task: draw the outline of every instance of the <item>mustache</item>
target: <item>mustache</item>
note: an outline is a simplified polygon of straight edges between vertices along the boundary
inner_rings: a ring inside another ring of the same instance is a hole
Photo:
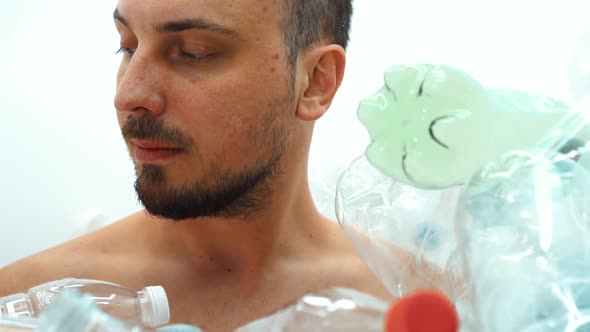
[[[123,138],[127,140],[132,139],[149,139],[163,144],[172,145],[179,148],[186,149],[193,145],[193,140],[178,129],[164,125],[160,120],[149,116],[145,116],[137,117],[129,115],[121,129]]]

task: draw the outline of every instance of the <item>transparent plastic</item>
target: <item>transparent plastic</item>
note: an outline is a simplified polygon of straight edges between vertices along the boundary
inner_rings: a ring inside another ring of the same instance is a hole
[[[351,331],[382,332],[384,327],[383,319],[388,308],[388,304],[369,295],[353,290],[341,288],[332,288],[303,296],[298,302],[269,316],[239,328],[234,332],[298,332],[303,331],[310,332]]]
[[[453,280],[448,278],[444,272],[456,245],[454,226],[454,214],[456,203],[462,188],[458,187],[441,190],[429,190],[416,188],[390,178],[382,173],[363,157],[353,162],[351,166],[342,176],[337,186],[336,203],[337,217],[341,227],[365,263],[395,297],[401,297],[417,289],[426,288],[437,289],[452,298],[458,297],[461,290],[459,285],[452,284]]]
[[[397,65],[388,69],[385,74],[385,86],[375,94],[362,101],[357,115],[369,132],[372,142],[366,152],[367,159],[383,173],[397,180],[416,187],[431,189],[446,188],[464,184],[485,163],[496,159],[510,151],[525,151],[534,148],[542,137],[553,134],[560,135],[560,131],[555,124],[571,118],[573,108],[565,102],[549,96],[530,94],[523,91],[487,89],[466,72],[447,65],[420,64],[411,66]]]
[[[70,289],[66,289],[41,313],[39,318],[34,318],[23,316],[14,316],[0,317],[0,332],[80,332],[84,331],[89,332],[202,332],[199,328],[187,325],[170,325],[156,329],[154,329],[130,325],[107,314],[100,310],[94,298],[89,295],[81,295],[77,291]]]
[[[452,303],[442,294],[432,291],[418,291],[407,295],[395,301],[391,306],[369,295],[349,289],[339,288],[332,288],[304,296],[296,303],[269,316],[240,328],[234,332],[315,332],[347,331],[388,332],[458,332],[458,317]]]
[[[435,288],[452,299],[461,317],[461,331],[494,332],[519,331],[590,331],[590,132],[588,124],[589,99],[580,95],[572,105],[548,96],[515,91],[486,89],[464,72],[446,65],[392,66],[385,75],[386,87],[362,102],[358,114],[373,140],[364,157],[356,160],[342,176],[338,185],[336,203],[338,221],[359,254],[394,296],[403,296],[416,289]],[[587,63],[586,59],[577,58],[576,66]]]
[[[0,314],[6,315],[36,317],[42,312],[65,290],[70,290],[74,289],[82,293],[90,294],[100,309],[106,313],[133,325],[141,325],[151,327],[156,327],[168,323],[170,316],[167,298],[164,289],[158,286],[145,288],[139,292],[133,292],[115,284],[96,280],[84,280],[70,278],[51,282],[31,288],[26,294],[22,293],[0,298]]]
[[[473,314],[476,319],[473,330],[486,332],[505,331],[538,331],[551,332],[572,331],[581,332],[590,330],[590,172],[575,160],[586,152],[580,149],[566,154],[514,152],[487,166],[473,177],[463,194],[457,214],[457,228],[460,248],[463,253],[465,274],[473,286]]]
[[[556,120],[530,148],[513,150],[490,162],[472,175],[461,197],[455,218],[458,243],[458,250],[461,254],[463,270],[461,274],[471,293],[464,307],[466,317],[470,317],[469,330],[489,332],[510,331],[581,332],[590,330],[590,167],[588,116],[590,109],[587,96],[589,86],[581,85],[574,93],[578,104]],[[573,67],[580,69],[578,77],[570,77],[578,85],[588,73],[581,70],[587,61],[575,55]],[[582,49],[587,51],[588,43]]]
[[[64,332],[69,331],[106,332],[142,332],[141,328],[137,327],[133,328],[120,321],[113,318],[98,309],[95,299],[87,295],[81,295],[71,289],[67,289],[53,302],[40,317],[36,332]]]

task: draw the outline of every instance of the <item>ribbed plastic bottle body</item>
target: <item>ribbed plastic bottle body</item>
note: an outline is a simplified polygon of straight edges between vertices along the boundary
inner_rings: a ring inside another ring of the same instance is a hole
[[[100,310],[133,326],[138,325],[149,327],[157,327],[167,324],[170,318],[169,305],[165,290],[160,286],[149,286],[138,292],[133,292],[115,284],[102,281],[69,278],[50,282],[31,288],[26,294],[22,293],[0,298],[0,314],[11,316],[37,317],[41,314],[65,291],[76,291],[83,294],[87,294],[95,303]]]
[[[131,327],[124,322],[108,315],[100,310],[94,297],[87,295],[83,295],[76,291],[64,288],[64,292],[40,316],[38,325],[35,332],[134,332],[138,332],[142,330]]]
[[[89,314],[86,321],[80,324],[69,324],[66,322],[61,322],[61,324],[54,329],[46,330],[39,330],[34,332],[112,332],[149,332],[149,330],[145,330],[137,326],[132,327],[120,321],[116,320],[104,313],[99,311]]]
[[[142,323],[142,316],[139,297],[137,293],[128,290],[116,284],[93,280],[71,279],[64,279],[57,281],[48,283],[31,288],[27,293],[31,303],[34,317],[47,308],[65,290],[76,290],[81,293],[90,295],[95,301],[100,310],[112,316],[122,320],[132,325],[138,325]]]

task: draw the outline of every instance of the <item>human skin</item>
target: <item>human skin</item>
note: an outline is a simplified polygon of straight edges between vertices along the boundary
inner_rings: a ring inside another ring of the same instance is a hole
[[[157,166],[163,174],[162,181],[150,183],[150,192],[161,192],[196,183],[208,188],[220,187],[222,179],[267,163],[275,148],[284,148],[273,173],[250,190],[259,194],[256,206],[239,213],[222,213],[180,220],[175,222],[140,211],[96,232],[73,240],[19,261],[0,270],[0,296],[21,292],[37,284],[67,277],[106,280],[137,290],[147,285],[163,285],[169,297],[172,323],[190,323],[209,331],[228,331],[280,308],[309,292],[332,286],[351,287],[388,299],[389,295],[356,255],[336,223],[322,216],[315,207],[309,189],[307,175],[308,154],[314,124],[328,109],[343,77],[346,57],[343,48],[322,39],[299,57],[292,77],[286,61],[280,31],[280,12],[276,0],[177,0],[157,1],[119,0],[115,22],[124,52],[118,75],[115,108],[122,128],[130,118],[151,117],[183,134],[185,145],[135,137],[125,138],[140,180],[148,166]],[[203,28],[163,32],[154,28],[175,27],[164,23],[204,19],[226,30]],[[271,140],[277,137],[284,139],[282,146]]]

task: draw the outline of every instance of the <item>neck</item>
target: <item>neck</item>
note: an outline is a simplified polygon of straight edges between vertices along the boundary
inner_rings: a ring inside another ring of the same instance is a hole
[[[266,271],[281,258],[296,258],[309,253],[310,248],[319,248],[323,242],[321,237],[326,235],[324,219],[316,209],[312,199],[307,180],[307,159],[301,163],[290,163],[294,169],[285,169],[284,174],[273,179],[271,197],[262,210],[252,215],[247,219],[203,218],[178,222],[155,220],[148,221],[160,253],[182,260],[183,265],[189,265],[201,273],[230,275],[246,288],[255,287],[256,281],[261,279]],[[304,253],[300,248],[306,248]]]

